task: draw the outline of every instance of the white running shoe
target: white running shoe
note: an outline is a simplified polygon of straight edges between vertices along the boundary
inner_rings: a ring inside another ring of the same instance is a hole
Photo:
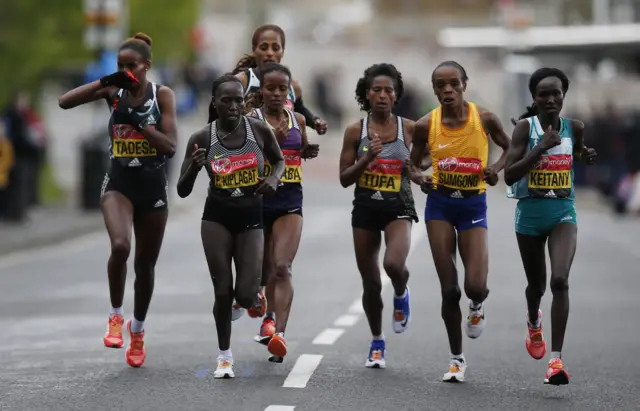
[[[445,382],[463,382],[467,365],[466,366],[466,361],[457,359],[452,357],[449,362],[449,369],[447,373],[445,373],[442,380]]]
[[[472,339],[478,338],[482,333],[486,322],[484,312],[484,304],[478,309],[473,309],[469,305],[469,312],[466,321],[465,332],[468,337]]]
[[[218,379],[225,378],[234,378],[235,376],[233,369],[233,359],[224,358],[219,356],[217,359],[217,367],[214,373],[214,378]]]
[[[237,320],[243,316],[246,310],[246,309],[242,307],[234,301],[233,305],[232,306],[232,321],[236,321]]]

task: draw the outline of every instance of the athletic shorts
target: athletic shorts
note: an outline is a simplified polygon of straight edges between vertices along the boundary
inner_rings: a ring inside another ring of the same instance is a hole
[[[233,198],[221,199],[208,196],[205,205],[202,218],[203,221],[209,221],[218,223],[225,227],[231,234],[235,234],[252,229],[263,229],[262,197],[256,196],[254,201],[247,202],[246,198],[241,200],[241,202]]]
[[[384,231],[387,225],[392,222],[398,220],[406,220],[410,222],[418,221],[417,215],[415,213],[405,212],[407,211],[401,212],[390,210],[380,210],[358,206],[354,206],[352,213],[352,227],[355,228],[371,231]]]
[[[290,209],[263,209],[263,221],[264,229],[270,232],[276,220],[284,216],[289,215],[297,215],[301,216],[303,215],[301,207]]]
[[[143,168],[134,168],[126,169],[118,167],[113,167],[105,176],[102,187],[101,196],[110,191],[117,191],[126,197],[132,204],[135,212],[142,212],[163,211],[168,209],[168,182],[165,169],[164,167],[155,169]]]
[[[487,221],[487,211],[486,192],[473,197],[465,198],[451,198],[435,191],[428,193],[425,210],[425,221],[439,220],[448,222],[459,232],[478,227],[488,228]]]
[[[525,198],[518,201],[515,213],[515,231],[520,234],[534,236],[548,236],[556,225],[563,223],[577,224],[577,217],[574,200],[570,199]]]

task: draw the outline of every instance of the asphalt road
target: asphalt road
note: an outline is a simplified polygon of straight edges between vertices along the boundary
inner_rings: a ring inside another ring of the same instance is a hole
[[[413,318],[409,331],[396,336],[390,326],[391,289],[385,287],[385,332],[388,339],[387,370],[370,370],[363,367],[370,338],[359,300],[361,286],[353,255],[350,222],[351,189],[341,189],[332,170],[306,183],[305,224],[301,248],[294,267],[296,295],[287,335],[290,352],[283,364],[270,363],[264,347],[252,341],[260,322],[244,317],[234,324],[232,348],[235,360],[236,380],[213,380],[217,346],[212,314],[213,293],[199,237],[201,202],[191,212],[171,217],[158,267],[155,295],[146,324],[148,353],[145,367],[133,370],[125,364],[124,350],[106,349],[101,345],[109,308],[105,270],[108,253],[107,234],[101,232],[35,252],[13,254],[0,258],[0,407],[1,411],[142,410],[228,410],[232,411],[391,410],[638,410],[640,396],[637,321],[640,253],[632,241],[640,225],[633,221],[613,221],[610,216],[579,209],[579,246],[571,278],[572,307],[564,355],[572,380],[567,387],[550,387],[542,384],[547,362],[530,359],[524,347],[525,325],[524,277],[513,231],[514,202],[504,198],[504,189],[490,193],[490,296],[486,305],[487,327],[480,339],[463,341],[468,362],[467,382],[451,386],[439,381],[447,366],[448,347],[440,314],[440,294],[422,222],[414,228],[414,248],[409,260]],[[127,319],[132,313],[131,277],[124,306]],[[543,311],[548,320],[550,297],[545,295]],[[424,196],[418,194],[419,214],[424,212]]]

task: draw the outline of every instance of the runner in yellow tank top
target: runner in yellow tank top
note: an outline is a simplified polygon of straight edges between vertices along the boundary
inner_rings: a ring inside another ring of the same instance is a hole
[[[432,254],[441,285],[442,297],[442,313],[448,335],[451,352],[448,372],[443,376],[443,381],[463,381],[466,363],[462,350],[461,313],[459,303],[461,295],[455,262],[450,256],[456,245],[456,230],[458,238],[459,250],[465,269],[465,293],[469,299],[469,312],[466,323],[466,333],[471,338],[479,338],[485,323],[483,303],[488,294],[487,281],[488,272],[486,183],[494,186],[498,181],[498,173],[504,166],[506,154],[510,141],[497,117],[492,113],[464,100],[464,93],[468,79],[466,72],[457,62],[448,61],[440,64],[432,74],[433,89],[441,105],[416,123],[414,142],[411,153],[412,164],[420,164],[425,152],[430,153],[433,166],[433,174],[424,178],[421,189],[428,195],[425,213],[426,226]],[[488,166],[488,136],[504,150],[496,164]]]

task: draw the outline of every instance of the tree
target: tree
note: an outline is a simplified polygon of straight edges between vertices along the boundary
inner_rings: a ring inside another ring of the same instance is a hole
[[[82,0],[56,0],[52,1],[32,0],[9,0],[3,2],[0,18],[0,76],[3,80],[0,84],[0,105],[6,104],[11,94],[19,89],[37,90],[43,78],[52,70],[64,66],[72,66],[81,68],[92,59],[93,53],[84,46],[83,39],[84,20]],[[146,32],[154,41],[153,53],[156,63],[173,59],[186,58],[190,53],[190,32],[197,18],[198,8],[198,0],[128,0],[129,9],[130,35],[140,31]]]

